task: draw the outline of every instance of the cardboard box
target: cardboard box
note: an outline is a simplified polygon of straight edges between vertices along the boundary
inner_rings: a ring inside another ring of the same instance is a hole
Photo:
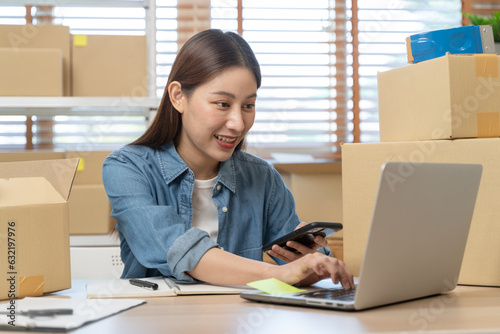
[[[22,49],[14,50],[11,48],[0,48],[0,96],[63,96],[62,54],[60,49]]]
[[[326,163],[309,163],[275,164],[274,166],[287,181],[287,185],[291,191],[295,199],[296,209],[300,219],[305,222],[323,221],[342,222],[342,187],[341,166],[341,162],[330,162]],[[344,233],[340,231],[330,236],[328,239],[342,239]]]
[[[500,137],[500,80],[498,72],[500,58],[494,54],[477,54],[475,55],[449,55],[396,69],[378,73],[379,117],[381,142],[486,137]]]
[[[91,185],[102,184],[102,169],[103,163],[107,156],[113,152],[110,151],[65,151],[65,158],[69,159],[78,158],[80,161],[75,179],[75,185]]]
[[[500,208],[498,204],[500,200],[500,139],[469,139],[361,144],[343,144],[342,149],[342,164],[344,235],[344,260],[355,275],[359,275],[375,201],[382,164],[388,161],[402,161],[407,163],[405,172],[411,172],[413,164],[424,162],[459,163],[478,163],[483,165],[483,173],[459,280],[460,284],[500,286]]]
[[[112,151],[65,151],[65,158],[69,159],[78,158],[80,161],[78,168],[77,174],[75,178],[75,185],[89,185],[102,184],[102,168],[104,161],[108,155],[112,153]]]
[[[69,200],[69,209],[70,223],[69,230],[71,235],[107,234],[112,231],[112,224],[110,221],[110,215],[111,207],[106,193],[102,183],[94,185],[74,185]]]
[[[70,234],[75,235],[106,234],[112,231],[114,227],[113,219],[110,215],[111,207],[102,183],[102,166],[105,159],[112,151],[66,151],[65,156],[67,159],[78,158],[80,162],[76,173],[73,190],[70,200]]]
[[[0,152],[0,162],[15,162],[28,161],[43,160],[62,159],[66,158],[64,152],[49,151],[45,151],[22,151],[16,152]]]
[[[94,35],[74,35],[72,46],[72,96],[121,96],[144,97],[148,96],[147,87],[147,71],[146,40],[145,36],[116,36]]]
[[[0,281],[0,299],[20,298],[26,296],[34,296],[71,287],[69,235],[68,220],[68,200],[78,161],[65,159],[44,161],[0,163],[0,255],[0,265],[3,275]]]
[[[9,48],[16,51],[26,48],[44,48],[57,49],[61,50],[63,59],[63,90],[64,96],[70,96],[71,91],[70,86],[71,82],[70,75],[70,38],[69,27],[65,26],[47,25],[0,25],[0,48]]]
[[[69,230],[71,235],[85,235],[106,234],[112,231],[114,227],[114,219],[110,216],[111,206],[108,199],[102,184],[102,164],[111,151],[70,151],[62,152],[40,151],[22,152],[0,152],[0,162],[29,161],[56,159],[79,159],[79,163],[73,184],[73,188],[69,201]]]

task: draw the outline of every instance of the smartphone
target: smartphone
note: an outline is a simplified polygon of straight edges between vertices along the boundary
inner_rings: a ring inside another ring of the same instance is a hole
[[[292,240],[300,243],[308,247],[315,243],[313,239],[317,234],[323,237],[326,237],[338,231],[342,230],[343,226],[341,223],[327,222],[312,222],[281,237],[263,246],[262,249],[265,252],[269,250],[276,244],[285,249],[295,252],[298,252],[294,249],[286,246],[286,241]]]

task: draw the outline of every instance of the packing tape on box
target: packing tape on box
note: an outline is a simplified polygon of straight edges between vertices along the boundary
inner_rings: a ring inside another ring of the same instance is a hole
[[[477,113],[477,138],[483,138],[500,137],[500,112],[485,112],[483,113]]]
[[[21,298],[29,296],[31,297],[43,295],[44,289],[44,278],[42,274],[37,276],[25,276],[19,278],[19,295],[16,297]]]
[[[475,59],[476,77],[490,77],[494,78],[498,77],[498,58],[496,54],[475,54]]]
[[[414,59],[411,48],[411,37],[407,37],[406,40],[407,56],[407,60],[409,63],[413,63],[414,61]]]

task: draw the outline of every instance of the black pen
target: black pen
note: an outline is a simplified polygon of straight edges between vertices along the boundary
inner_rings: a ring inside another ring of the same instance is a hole
[[[31,317],[29,318],[38,317],[50,317],[60,315],[72,315],[73,313],[73,309],[39,309],[41,310],[37,310],[17,311],[15,314],[26,316]],[[9,312],[0,312],[0,315],[9,314],[11,313]]]
[[[158,288],[158,284],[151,282],[143,280],[135,279],[131,279],[129,280],[130,284],[141,287],[146,289],[157,290]]]

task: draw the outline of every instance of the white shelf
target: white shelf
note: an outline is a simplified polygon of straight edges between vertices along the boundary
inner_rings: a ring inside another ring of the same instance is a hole
[[[73,247],[93,247],[91,246],[97,247],[120,246],[120,241],[118,235],[112,234],[106,234],[102,235],[70,235],[70,246]]]
[[[156,98],[144,97],[46,97],[0,97],[0,115],[52,116],[60,115],[79,116],[141,116],[148,117],[151,111],[156,111],[160,101]]]
[[[104,1],[96,0],[75,0],[65,1],[61,2],[60,0],[31,0],[25,4],[34,5],[47,5],[67,7],[75,6],[88,7],[148,7],[148,0],[102,0]],[[24,6],[25,2],[17,0],[2,0],[2,6]]]

